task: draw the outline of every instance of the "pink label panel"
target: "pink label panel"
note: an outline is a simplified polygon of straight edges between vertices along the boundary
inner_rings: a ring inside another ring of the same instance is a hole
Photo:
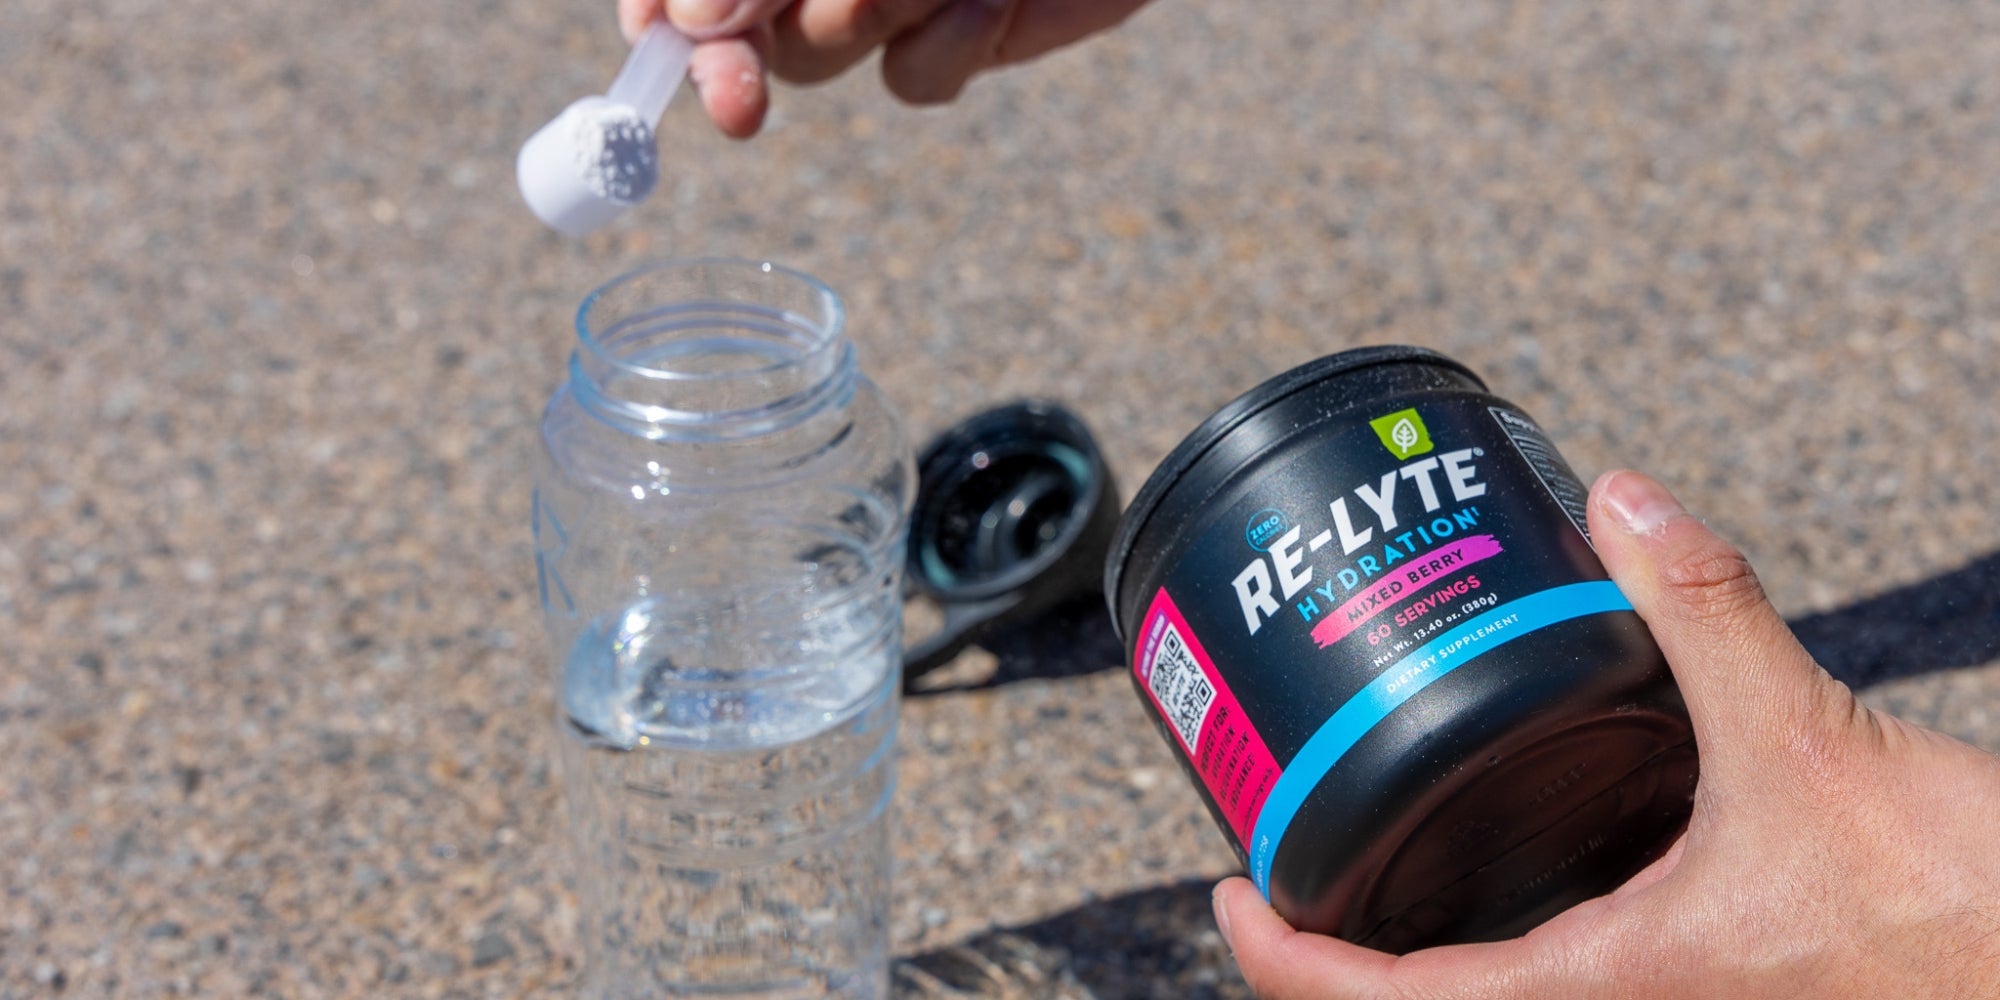
[[[1267,747],[1164,587],[1159,591],[1146,614],[1132,665],[1154,706],[1171,730],[1242,844],[1247,844],[1262,807],[1281,771]]]
[[[1450,576],[1472,564],[1499,554],[1503,550],[1493,535],[1485,534],[1465,538],[1411,559],[1342,604],[1318,623],[1310,635],[1322,650],[1352,633],[1377,615],[1420,593],[1426,585]]]

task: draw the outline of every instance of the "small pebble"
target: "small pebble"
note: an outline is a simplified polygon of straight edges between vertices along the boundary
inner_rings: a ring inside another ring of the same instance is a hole
[[[471,964],[476,968],[485,967],[512,958],[514,954],[513,946],[504,936],[497,932],[489,932],[480,936],[474,944]]]

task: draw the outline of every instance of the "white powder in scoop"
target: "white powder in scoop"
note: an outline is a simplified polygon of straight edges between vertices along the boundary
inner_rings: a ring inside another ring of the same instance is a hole
[[[653,129],[631,108],[621,104],[601,104],[597,106],[571,109],[573,142],[581,178],[596,195],[625,204],[636,204],[646,199],[657,182],[658,162]]]

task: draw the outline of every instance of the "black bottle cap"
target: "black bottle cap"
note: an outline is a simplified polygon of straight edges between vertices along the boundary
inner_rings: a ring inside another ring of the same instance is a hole
[[[908,538],[907,577],[910,592],[936,601],[944,615],[942,628],[904,651],[904,685],[945,663],[985,635],[1097,591],[1120,511],[1109,468],[1083,420],[1057,403],[1030,398],[968,417],[927,444],[917,458],[919,482]]]

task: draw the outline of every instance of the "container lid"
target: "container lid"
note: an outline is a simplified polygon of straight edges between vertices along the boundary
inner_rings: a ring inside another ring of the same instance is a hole
[[[1327,379],[1367,367],[1389,364],[1424,364],[1446,367],[1467,377],[1483,389],[1486,383],[1462,363],[1430,349],[1406,345],[1379,345],[1352,349],[1318,358],[1273,377],[1242,394],[1210,416],[1170,452],[1143,484],[1124,514],[1104,570],[1104,592],[1114,624],[1123,638],[1123,623],[1118,620],[1118,588],[1133,545],[1168,494],[1178,486],[1219,441],[1262,412],[1296,392]]]
[[[906,578],[910,590],[936,601],[944,616],[941,628],[904,651],[905,686],[993,632],[1094,593],[1118,517],[1116,486],[1095,440],[1080,417],[1053,401],[1029,399],[991,409],[967,418],[929,442],[917,457],[919,484],[909,527]]]

